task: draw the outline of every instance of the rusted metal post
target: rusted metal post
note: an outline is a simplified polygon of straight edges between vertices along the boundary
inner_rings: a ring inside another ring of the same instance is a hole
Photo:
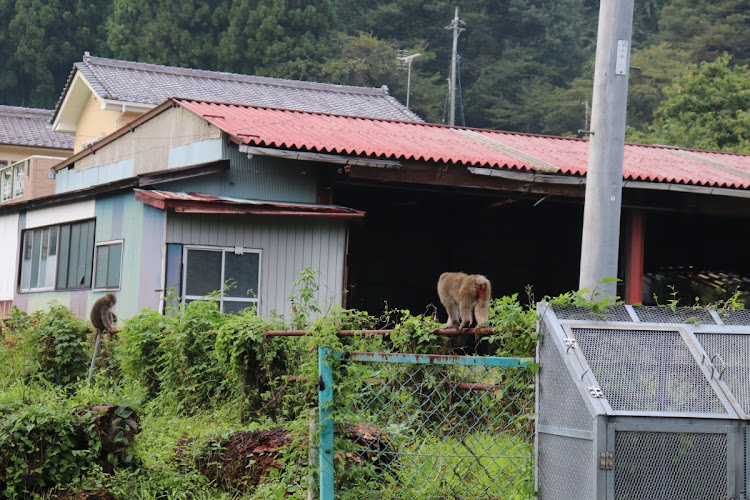
[[[102,336],[103,334],[101,331],[97,330],[95,340],[94,349],[90,366],[87,379],[87,383],[90,385],[92,382],[95,365],[99,354]]]

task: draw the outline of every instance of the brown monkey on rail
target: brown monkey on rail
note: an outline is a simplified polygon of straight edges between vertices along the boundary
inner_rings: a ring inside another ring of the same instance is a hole
[[[460,330],[471,325],[473,319],[476,319],[477,326],[481,325],[488,320],[488,313],[491,297],[491,284],[485,276],[477,274],[470,275],[460,272],[447,272],[440,275],[438,283],[438,291],[439,297],[449,316],[446,328],[453,327]]]
[[[478,327],[488,321],[488,311],[491,299],[491,284],[485,276],[477,274],[470,275],[460,272],[447,272],[440,275],[437,288],[440,300],[448,314],[447,328],[453,327],[460,331],[472,324],[474,318]],[[458,344],[454,343],[454,347],[464,348],[468,346],[467,339],[456,339]],[[475,335],[475,342],[474,349],[479,350],[479,335]]]
[[[117,317],[113,310],[117,300],[116,296],[112,293],[107,293],[106,295],[96,300],[92,307],[90,314],[90,320],[97,332],[111,333],[109,332],[114,329],[114,325],[117,321]]]

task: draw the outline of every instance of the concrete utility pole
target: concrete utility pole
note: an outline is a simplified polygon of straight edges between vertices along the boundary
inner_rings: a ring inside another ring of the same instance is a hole
[[[456,7],[454,18],[449,26],[444,27],[444,29],[453,31],[453,44],[450,77],[450,112],[449,125],[455,125],[455,94],[456,82],[457,60],[457,43],[460,32],[466,29],[458,26],[467,24],[458,18],[458,7]]]
[[[601,298],[616,296],[616,282],[600,284],[603,279],[617,277],[623,171],[624,143],[631,38],[634,0],[601,0],[599,18],[591,122],[591,131],[585,199],[579,288],[599,292]]]

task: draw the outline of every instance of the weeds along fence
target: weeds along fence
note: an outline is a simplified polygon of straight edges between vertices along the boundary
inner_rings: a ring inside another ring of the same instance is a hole
[[[534,400],[535,366],[532,358],[520,358],[368,352],[343,352],[320,346],[318,353],[318,428],[319,498],[324,500],[354,496],[358,498],[471,499],[526,499],[534,496]]]

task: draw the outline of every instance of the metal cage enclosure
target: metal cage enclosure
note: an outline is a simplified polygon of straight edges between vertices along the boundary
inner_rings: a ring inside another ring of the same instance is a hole
[[[750,314],[746,311],[721,312],[706,309],[618,306],[599,312],[573,306],[564,307],[544,302],[537,304],[540,336],[536,355],[540,366],[537,379],[536,484],[539,499],[624,500],[685,499],[697,500],[746,499],[748,488],[748,415],[750,411]]]

